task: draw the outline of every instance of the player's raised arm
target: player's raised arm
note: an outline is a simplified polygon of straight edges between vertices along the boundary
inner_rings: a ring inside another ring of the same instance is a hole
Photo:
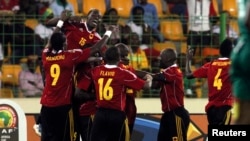
[[[67,10],[64,10],[64,12],[63,10],[60,16],[61,17],[55,17],[47,21],[46,24],[48,26],[54,27],[57,26],[58,23],[61,19],[62,22],[66,22],[65,21],[69,20],[69,18],[70,18],[72,14],[71,11]]]
[[[105,46],[108,41],[108,40],[110,37],[112,33],[115,29],[117,27],[113,26],[109,26],[108,30],[105,32],[103,38],[91,47],[91,54],[93,54],[97,52],[101,51],[102,48],[105,47]]]
[[[185,76],[189,79],[195,78],[194,77],[191,70],[191,61],[193,57],[193,49],[188,49],[187,54],[186,60],[185,71]]]

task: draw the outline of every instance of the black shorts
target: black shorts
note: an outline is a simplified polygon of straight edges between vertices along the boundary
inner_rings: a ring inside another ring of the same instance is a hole
[[[208,123],[211,125],[229,125],[231,121],[231,114],[232,116],[231,109],[233,107],[226,105],[224,106],[216,107],[214,106],[210,107],[207,111],[207,115]]]
[[[80,116],[79,119],[79,124],[78,122],[79,126],[79,131],[82,141],[89,141],[90,139],[90,135],[93,122],[94,115],[87,115],[85,116]]]
[[[48,107],[42,106],[41,111],[41,116],[42,132],[41,141],[68,141],[73,140],[74,136],[74,128],[73,117],[72,106],[70,105],[66,105],[64,106],[52,107]]]
[[[165,112],[162,117],[160,123],[160,127],[159,129],[157,141],[175,141],[173,140],[180,141],[178,140],[187,141],[187,133],[190,121],[190,118],[189,113],[184,107],[180,107],[176,109],[168,112]]]
[[[129,138],[129,133],[128,126],[126,120],[126,116],[125,112],[113,109],[99,108],[98,109],[95,115],[93,122],[90,138],[91,138],[90,141],[102,140],[115,141],[125,141],[126,138]]]

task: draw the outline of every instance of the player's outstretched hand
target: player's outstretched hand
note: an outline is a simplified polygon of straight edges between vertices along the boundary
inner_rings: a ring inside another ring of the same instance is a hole
[[[111,32],[118,30],[119,29],[118,26],[114,25],[106,25],[105,29],[106,27],[106,30],[113,31]]]
[[[101,57],[96,57],[92,56],[88,58],[87,62],[99,62],[103,60],[103,58]]]
[[[60,19],[63,21],[65,21],[69,19],[72,14],[72,11],[68,10],[64,10],[64,12],[63,10],[60,16]]]
[[[152,85],[152,82],[153,78],[150,74],[146,74],[144,77],[145,81],[146,79],[147,86],[149,89]]]
[[[194,53],[194,49],[193,48],[189,48],[187,51],[187,59],[192,60]]]
[[[153,78],[150,74],[146,74],[144,77],[145,80],[152,80]]]

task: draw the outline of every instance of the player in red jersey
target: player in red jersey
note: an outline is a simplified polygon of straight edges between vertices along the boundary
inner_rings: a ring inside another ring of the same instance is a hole
[[[84,49],[64,50],[66,46],[66,38],[64,34],[58,32],[64,23],[65,18],[65,13],[62,13],[61,18],[62,20],[58,23],[56,28],[54,32],[49,41],[48,47],[43,50],[42,55],[42,60],[43,68],[45,75],[45,87],[41,99],[40,103],[42,104],[41,112],[42,130],[42,141],[56,141],[73,141],[73,137],[72,124],[72,108],[71,103],[72,105],[73,79],[73,73],[74,75],[76,65],[82,62],[87,62],[90,56],[101,50],[103,46],[101,45],[106,43],[110,36],[106,34],[100,41],[91,47]]]
[[[62,11],[66,14],[64,16],[68,17],[68,18],[64,20],[64,23],[61,29],[65,34],[66,35],[69,47],[68,49],[72,49],[79,48],[83,49],[84,48],[89,47],[98,42],[101,38],[99,34],[95,31],[98,25],[101,18],[101,16],[99,10],[95,9],[91,9],[93,10],[90,10],[87,16],[86,20],[85,20],[78,16],[71,16],[71,15],[70,11],[64,10],[66,11]],[[55,26],[60,19],[61,18],[54,18],[50,19],[46,24],[46,25],[51,26]]]
[[[126,88],[126,102],[125,111],[128,121],[128,125],[130,133],[130,135],[132,135],[134,124],[136,118],[137,108],[135,102],[136,91],[130,88]],[[129,66],[129,60],[128,56],[129,52],[129,48],[125,44],[121,43],[119,43],[114,46],[118,48],[119,48],[120,52],[120,56],[121,60],[119,64],[117,65],[120,67],[128,70],[134,73],[136,73],[136,69],[135,71],[133,67],[132,69],[132,66]]]
[[[95,105],[96,103],[91,95],[94,91],[89,73],[90,69],[99,64],[95,62],[89,63],[83,63],[77,66],[76,71],[75,79],[76,84],[75,95],[77,96],[74,101],[74,112],[76,125],[75,125],[78,131],[81,135],[82,141],[87,141],[89,137],[89,132],[91,127],[93,114],[95,113],[96,109]],[[70,16],[64,23],[62,27],[62,31],[64,32],[67,38],[68,44],[71,47],[68,49],[76,48],[80,48],[82,49],[87,48],[97,43],[101,39],[100,35],[95,31],[101,19],[101,15],[98,9],[93,9],[89,11],[89,12],[85,21],[82,18]],[[46,23],[50,25],[55,25],[59,18],[55,18]],[[101,57],[102,52],[98,52],[100,53],[95,54],[96,57]],[[91,99],[84,103],[78,99],[83,99],[83,102],[90,98]],[[69,11],[64,11],[69,15],[70,15]],[[77,134],[77,140],[79,140],[79,134]],[[106,44],[102,44],[103,47]],[[108,29],[109,31],[109,26]]]
[[[175,50],[168,48],[162,51],[160,56],[161,58],[160,62],[160,66],[163,70],[159,73],[153,74],[153,81],[155,81],[159,82],[158,84],[161,88],[160,92],[160,96],[162,107],[162,111],[164,112],[161,119],[160,124],[157,141],[169,141],[173,140],[180,141],[187,141],[187,133],[190,121],[190,118],[189,113],[184,106],[184,92],[183,79],[183,75],[180,69],[177,65],[176,62],[177,58],[177,54]]]
[[[220,48],[220,55],[222,56],[217,59],[207,63],[193,72],[191,71],[189,62],[192,58],[192,50],[189,51],[188,58],[186,62],[186,76],[188,79],[197,78],[207,78],[208,86],[208,102],[205,108],[205,110],[207,114],[208,123],[211,125],[225,125],[230,124],[231,114],[231,110],[233,102],[232,88],[231,79],[230,81],[229,71],[231,63],[230,59],[229,58],[233,47],[233,43],[230,39],[226,39],[221,43]]]
[[[91,46],[97,43],[101,38],[99,34],[95,31],[101,19],[101,15],[98,9],[93,9],[91,10],[90,10],[87,16],[86,21],[78,17],[71,16],[65,20],[63,26],[62,25],[62,30],[65,34],[67,38],[67,42],[69,47],[68,49],[72,49],[77,48],[83,49]],[[77,87],[85,90],[89,87],[90,83],[90,79],[88,75],[87,74],[91,65],[90,63],[87,63],[79,65],[78,64],[76,77]],[[53,18],[47,22],[47,26],[48,25],[54,26],[60,20],[57,18]],[[68,16],[70,15],[69,11],[65,11],[64,10],[65,14],[64,16]],[[105,46],[105,43],[101,45]]]
[[[101,39],[100,35],[96,32],[96,29],[99,24],[100,19],[101,21],[101,15],[98,9],[93,9],[91,10],[90,10],[85,21],[79,17],[71,16],[69,11],[66,10],[64,16],[70,16],[69,18],[66,19],[62,27],[62,30],[65,34],[67,38],[67,42],[69,47],[68,49],[72,49],[77,48],[83,49],[91,46],[95,44]],[[86,90],[86,88],[88,88],[90,81],[86,81],[86,80],[90,80],[89,76],[85,73],[90,70],[88,69],[92,67],[90,63],[84,64],[78,65],[77,70],[76,80],[78,88]],[[53,18],[47,22],[47,25],[53,26],[57,25],[56,24],[59,20],[59,18]],[[102,44],[103,47],[106,44]]]
[[[118,67],[118,64],[120,60],[120,50],[116,47],[111,47],[106,50],[104,59],[106,64],[104,65],[98,66],[92,69],[91,72],[95,87],[96,91],[97,109],[93,122],[90,141],[121,141],[130,138],[120,133],[124,133],[124,127],[126,116],[125,111],[126,95],[125,88],[129,87],[136,90],[139,90],[143,88],[150,88],[152,77],[149,75],[145,75],[146,82],[139,78],[131,72],[125,69]]]

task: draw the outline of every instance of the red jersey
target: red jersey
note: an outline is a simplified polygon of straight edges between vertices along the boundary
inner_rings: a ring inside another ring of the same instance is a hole
[[[88,101],[84,103],[80,106],[79,113],[80,116],[85,116],[94,115],[96,111],[96,100],[90,100],[92,101]]]
[[[86,64],[81,64],[80,68],[78,68],[78,71],[76,77],[76,82],[77,87],[85,91],[92,93],[95,91],[91,84],[93,83],[90,72],[91,68],[92,68],[89,63],[84,63]],[[95,114],[96,110],[96,100],[92,100],[84,103],[80,106],[79,112],[80,116],[92,115]]]
[[[78,48],[82,49],[84,48],[93,46],[96,43],[101,39],[100,35],[95,31],[90,31],[87,27],[86,22],[78,23],[74,22],[70,23],[69,22],[65,22],[63,26],[63,30],[66,36],[67,40],[68,48],[66,49],[73,49]]]
[[[67,39],[68,48],[66,49],[72,49],[79,48],[81,49],[93,46],[95,44],[100,40],[101,40],[101,36],[94,30],[90,31],[87,26],[86,22],[76,23],[78,22],[74,22],[68,23],[70,22],[65,22],[63,26],[63,29]],[[81,65],[77,67],[76,71],[77,71],[76,79],[77,85],[78,88],[82,89],[87,90],[91,82],[91,79],[88,74],[91,67],[92,66],[88,63],[84,63],[86,64],[81,64]]]
[[[48,48],[47,48],[43,50],[42,55],[43,66],[45,73],[45,81],[46,81],[44,90],[41,99],[40,103],[45,106],[52,107],[70,104],[71,103],[73,86],[73,75],[75,66],[79,63],[87,60],[90,55],[90,49],[83,49],[85,50],[77,49],[65,51],[59,51],[59,53],[53,56],[47,56],[48,50]]]
[[[76,75],[75,79],[76,77],[76,83],[77,87],[86,91],[88,90],[92,82],[90,75],[90,71],[92,67],[91,66],[89,63],[83,63],[85,64],[81,64],[81,66],[78,66],[76,70],[77,71]]]
[[[0,0],[0,10],[8,10],[12,11],[15,6],[19,6],[19,0],[9,0],[7,3],[6,0]]]
[[[65,22],[63,26],[63,29],[66,36],[68,45],[68,49],[79,48],[81,49],[90,47],[97,43],[100,39],[101,41],[101,36],[94,30],[90,31],[87,26],[86,22],[78,23],[74,22],[70,23],[69,22]],[[77,87],[86,91],[88,90],[92,82],[90,77],[89,72],[92,67],[89,63],[84,63],[77,66],[76,71],[77,72],[75,76],[76,82]],[[95,113],[96,108],[94,106],[96,102],[94,101],[89,101],[80,106],[80,111],[79,111],[82,116],[91,114]]]
[[[229,71],[231,63],[232,62],[228,59],[230,58],[220,58],[211,62],[207,63],[200,68],[196,70],[193,72],[193,76],[197,78],[207,78],[208,86],[208,99],[209,101],[207,105],[206,106],[206,112],[208,108],[212,106],[220,106],[227,105],[232,106],[233,100],[232,92],[232,88],[230,79],[229,75]]]
[[[161,88],[160,95],[162,107],[162,111],[165,112],[167,112],[175,109],[179,107],[183,107],[184,105],[184,92],[183,77],[182,73],[180,69],[176,64],[173,65],[165,69],[161,72],[164,76],[165,77],[167,82],[163,83]]]
[[[129,87],[136,90],[139,90],[143,88],[145,81],[139,78],[133,73],[127,70],[114,65],[102,65],[94,68],[91,72],[95,87],[96,91],[97,105],[99,107],[112,109],[116,109],[124,112],[126,100],[126,93],[125,91],[127,87]]]
[[[128,124],[133,124],[135,121],[137,110],[137,108],[135,104],[135,100],[136,92],[138,92],[130,88],[126,88],[126,99],[125,112],[127,116],[128,122]],[[118,66],[122,68],[126,69],[134,73],[135,71],[132,66],[121,64],[123,63],[119,63],[119,65]]]
[[[128,101],[132,102],[131,103],[135,103],[134,100],[136,93],[136,91],[130,88],[126,88],[126,90],[127,98],[130,97],[129,100],[127,99],[127,103],[129,103]],[[131,66],[122,64],[123,63],[119,63],[118,66],[124,69],[131,71],[133,73],[135,73],[135,69]]]

